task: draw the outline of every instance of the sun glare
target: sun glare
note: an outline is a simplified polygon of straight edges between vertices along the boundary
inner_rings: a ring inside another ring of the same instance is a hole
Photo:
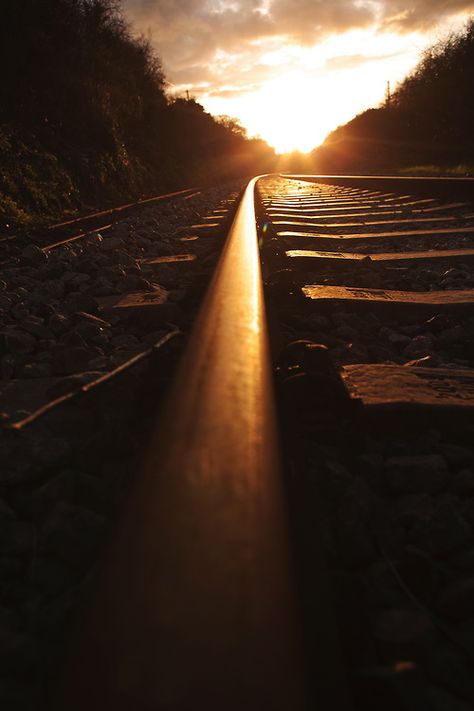
[[[240,96],[238,104],[238,117],[251,135],[262,136],[279,154],[295,150],[308,152],[321,142],[332,127],[330,112],[321,110],[318,99],[312,95],[311,87],[305,74],[289,73],[269,81],[258,91]]]
[[[384,97],[387,81],[391,81],[393,86],[416,64],[422,44],[419,34],[401,38],[387,33],[383,37],[367,31],[356,31],[334,37],[319,45],[307,48],[283,46],[262,52],[254,71],[255,79],[259,78],[259,70],[271,68],[274,76],[265,78],[255,90],[236,92],[231,96],[201,94],[198,98],[210,113],[232,115],[240,120],[251,136],[260,136],[281,153],[293,151],[308,152],[323,142],[328,133],[349,120],[362,110],[380,103]]]

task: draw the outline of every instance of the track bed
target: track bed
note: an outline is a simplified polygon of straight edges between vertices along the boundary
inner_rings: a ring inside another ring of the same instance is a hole
[[[344,187],[271,179],[259,183],[268,300],[275,312],[280,409],[291,473],[290,487],[295,533],[300,549],[303,598],[308,620],[318,620],[318,582],[312,567],[321,551],[328,577],[326,599],[330,599],[352,702],[356,709],[469,709],[474,699],[471,669],[474,656],[473,558],[474,452],[474,312],[471,304],[474,269],[472,265],[471,205],[450,205],[448,201],[389,195]],[[282,205],[295,211],[314,210],[310,234],[307,214],[301,226],[282,224]],[[315,644],[319,628],[315,621],[306,628],[309,654],[313,653],[315,697],[320,663]],[[395,199],[398,212],[388,230],[379,223],[378,212],[387,212]],[[326,199],[338,216],[337,237],[333,216],[322,206]],[[358,203],[365,218],[356,223]],[[341,226],[350,209],[350,226]]]

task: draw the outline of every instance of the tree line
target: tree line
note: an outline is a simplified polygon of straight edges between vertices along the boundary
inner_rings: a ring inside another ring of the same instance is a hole
[[[402,81],[393,94],[382,106],[365,111],[331,133],[322,145],[311,154],[313,169],[319,172],[384,172],[425,165],[447,170],[457,166],[474,167],[474,19],[470,19],[462,31],[451,35],[426,50],[414,71]]]
[[[3,4],[0,30],[0,217],[3,221],[20,220],[36,213],[57,214],[86,205],[94,206],[159,190],[204,183],[265,170],[273,164],[274,153],[263,141],[247,139],[243,130],[233,120],[212,118],[196,101],[167,98],[165,78],[160,61],[147,39],[134,37],[124,18],[117,0],[16,0]]]

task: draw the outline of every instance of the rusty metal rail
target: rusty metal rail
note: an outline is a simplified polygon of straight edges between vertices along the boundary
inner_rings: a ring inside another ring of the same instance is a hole
[[[200,191],[194,187],[159,195],[118,206],[98,212],[88,214],[33,230],[21,231],[15,234],[0,235],[0,243],[4,243],[4,246],[15,245],[26,239],[25,246],[33,243],[47,251],[51,250],[59,246],[82,239],[92,232],[104,231],[110,228],[113,224],[134,214],[143,207],[150,206],[175,199],[187,200],[199,195]]]
[[[131,710],[154,709],[228,711],[307,709],[299,623],[278,441],[272,377],[254,212],[254,178],[246,189],[173,387],[156,428],[147,458],[106,558],[79,631],[73,655],[60,696],[58,708]]]
[[[166,201],[176,197],[182,197],[190,194],[195,191],[194,187],[185,189],[138,200],[133,202],[118,206],[98,212],[93,213],[50,225],[47,229],[51,231],[57,230],[65,227],[78,226],[85,226],[97,220],[111,217],[119,214],[124,215],[131,211],[130,210],[147,204],[151,204],[162,201]]]

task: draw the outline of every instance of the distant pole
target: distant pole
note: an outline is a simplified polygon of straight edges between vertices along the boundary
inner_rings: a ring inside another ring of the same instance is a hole
[[[188,101],[190,100],[189,91],[190,90],[186,90],[186,100]]]
[[[391,96],[390,81],[387,81],[386,96],[386,106],[389,107],[390,107],[391,103]]]

